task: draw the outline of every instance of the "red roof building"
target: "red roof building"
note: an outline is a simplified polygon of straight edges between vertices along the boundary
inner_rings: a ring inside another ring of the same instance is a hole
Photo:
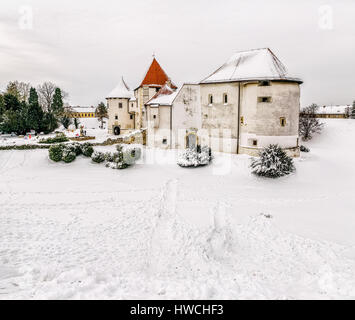
[[[141,87],[146,85],[151,86],[163,87],[165,84],[169,79],[169,78],[165,72],[155,58],[154,58],[140,86]],[[173,83],[171,88],[175,89],[177,88]]]

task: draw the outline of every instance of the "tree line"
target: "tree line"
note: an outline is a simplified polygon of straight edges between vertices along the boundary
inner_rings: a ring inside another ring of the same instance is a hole
[[[0,94],[0,132],[7,133],[15,133],[19,135],[23,135],[32,130],[38,132],[49,133],[58,128],[58,122],[64,114],[64,106],[63,99],[68,95],[52,82],[46,82],[36,88],[32,87],[29,83],[14,81],[8,84],[5,92]]]

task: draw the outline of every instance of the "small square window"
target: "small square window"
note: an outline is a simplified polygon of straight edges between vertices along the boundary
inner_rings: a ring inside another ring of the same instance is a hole
[[[162,141],[162,142],[165,146],[167,143],[167,139],[165,137]]]
[[[116,114],[115,116],[115,120],[118,120],[118,116]]]
[[[158,117],[155,115],[153,115],[153,119],[156,119]]]
[[[258,141],[257,140],[253,140],[252,142],[253,146],[257,146],[258,145]]]
[[[287,126],[286,125],[286,118],[282,117],[280,119],[280,125],[283,127]]]
[[[122,108],[123,107],[122,103],[119,103],[119,108]]]

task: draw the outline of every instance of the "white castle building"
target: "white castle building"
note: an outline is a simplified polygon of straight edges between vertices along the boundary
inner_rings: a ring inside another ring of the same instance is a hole
[[[115,126],[124,130],[138,128],[148,128],[148,143],[156,147],[169,148],[184,148],[198,144],[209,145],[215,151],[256,155],[260,149],[270,144],[278,144],[293,156],[299,156],[299,136],[300,88],[301,80],[289,75],[285,67],[269,48],[265,48],[235,53],[229,60],[213,73],[198,83],[185,83],[179,89],[174,85],[154,59],[152,65],[159,66],[158,77],[150,84],[147,78],[152,78],[151,66],[141,86],[134,91],[130,91],[124,81],[108,96],[109,116],[109,124],[111,132],[115,132]]]

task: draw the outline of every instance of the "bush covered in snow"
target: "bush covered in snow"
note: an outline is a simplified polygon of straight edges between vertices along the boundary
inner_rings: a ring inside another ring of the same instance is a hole
[[[49,158],[54,161],[57,162],[63,161],[67,163],[69,163],[73,162],[76,158],[78,156],[82,154],[87,157],[91,157],[92,153],[94,152],[93,147],[89,144],[69,143],[71,144],[60,144],[54,145],[49,148]]]
[[[81,150],[83,155],[87,157],[91,157],[94,152],[94,150],[91,144],[87,143],[85,143],[81,145]]]
[[[127,148],[125,151],[121,145],[116,146],[117,152],[113,153],[106,153],[105,155],[105,159],[107,163],[105,167],[109,167],[113,169],[123,169],[127,168],[132,165],[141,158],[141,149],[139,148]]]
[[[300,151],[306,153],[310,152],[310,149],[308,148],[303,145],[302,146],[301,144]]]
[[[60,162],[62,160],[63,154],[63,145],[54,145],[49,148],[49,157],[52,161],[56,162]]]
[[[69,146],[65,146],[64,144],[63,149],[62,156],[62,160],[66,163],[70,163],[74,161],[76,158],[76,154],[74,149]]]
[[[201,146],[197,146],[197,148],[189,148],[185,150],[180,154],[178,159],[177,164],[182,167],[194,167],[205,166],[209,164],[211,162],[212,158],[212,153],[211,148],[205,146],[201,148]]]
[[[53,144],[67,142],[70,140],[63,134],[59,134],[55,137],[51,138],[43,139],[38,142],[41,144]]]
[[[258,158],[253,160],[251,166],[253,175],[261,176],[271,178],[276,178],[284,176],[292,173],[295,169],[292,158],[287,155],[278,145],[270,145],[262,150]]]
[[[94,152],[91,158],[93,162],[98,163],[103,163],[105,160],[105,154],[101,152]]]

